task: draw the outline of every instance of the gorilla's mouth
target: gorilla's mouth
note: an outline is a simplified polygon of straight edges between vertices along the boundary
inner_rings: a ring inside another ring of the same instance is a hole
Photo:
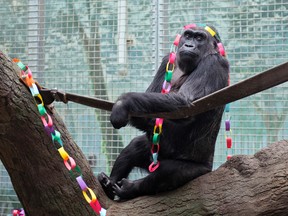
[[[188,59],[190,62],[192,57],[194,59],[198,57],[198,54],[194,52],[186,50],[183,50],[179,51],[180,62],[181,61],[187,61]]]
[[[181,58],[186,56],[189,57],[187,56],[194,57],[198,56],[198,54],[192,51],[188,50],[180,50],[179,53]]]

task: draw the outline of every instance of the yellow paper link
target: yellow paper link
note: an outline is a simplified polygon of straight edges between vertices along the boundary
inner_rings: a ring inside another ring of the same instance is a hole
[[[225,138],[230,137],[228,135],[232,136],[232,129],[228,130],[230,131],[226,131],[225,130],[224,135]]]
[[[64,149],[63,147],[62,147],[58,149],[59,154],[60,154],[64,161],[67,161],[69,159],[69,155],[68,154]]]
[[[30,89],[30,91],[36,102],[36,104],[42,104],[44,107],[44,104],[43,99],[40,93],[39,92],[37,85],[34,83],[33,82],[31,87],[29,87]]]
[[[41,94],[37,94],[39,95],[35,95],[34,98],[36,102],[36,104],[42,104],[40,105],[44,106],[44,102],[42,97]],[[38,102],[38,100],[39,100],[39,101]]]
[[[90,198],[87,194],[86,191],[82,191],[84,197],[86,201],[87,201],[90,205],[91,201],[96,201],[97,199],[96,195],[95,194],[92,189],[91,190],[88,186],[87,188],[91,196],[91,200]]]
[[[156,124],[154,127],[153,133],[155,133],[153,134],[157,133],[157,127],[158,129],[158,133],[161,134],[162,132],[162,125],[157,126]]]
[[[216,32],[212,30],[209,26],[206,26],[205,29],[206,30],[214,37],[216,34]]]
[[[175,64],[170,64],[168,60],[168,62],[166,66],[166,73],[169,69],[169,65],[172,65],[172,67],[171,71],[173,72],[175,67]]]

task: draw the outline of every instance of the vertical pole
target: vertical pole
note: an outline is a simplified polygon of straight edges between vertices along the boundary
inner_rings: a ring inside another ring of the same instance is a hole
[[[159,4],[158,0],[153,0],[152,3],[152,12],[153,10],[152,19],[152,24],[154,28],[153,32],[154,38],[154,46],[153,53],[154,63],[155,67],[153,71],[155,71],[158,69],[159,65]]]
[[[154,40],[155,46],[155,50],[153,54],[155,59],[155,70],[157,70],[165,53],[164,52],[164,47],[165,39],[163,33],[165,29],[164,29],[166,25],[167,21],[164,19],[166,19],[164,16],[166,8],[164,0],[153,0],[152,4],[153,10],[153,19],[154,33],[155,37]]]
[[[126,36],[127,28],[127,5],[126,0],[119,0],[118,3],[118,63],[120,67],[123,66],[125,66],[127,62],[127,34]]]
[[[45,49],[44,51],[45,40],[44,36],[45,28],[44,30],[45,24],[45,18],[44,13],[45,15],[44,7],[45,9],[44,0],[28,0],[28,34],[27,38],[28,42],[28,64],[30,68],[34,73],[35,78],[41,83],[43,82],[43,78],[45,59]]]

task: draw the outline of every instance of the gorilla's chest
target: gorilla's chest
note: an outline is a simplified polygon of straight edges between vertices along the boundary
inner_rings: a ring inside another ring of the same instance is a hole
[[[180,79],[184,74],[182,71],[177,68],[176,68],[173,73],[172,80],[171,82],[172,86],[179,82]]]

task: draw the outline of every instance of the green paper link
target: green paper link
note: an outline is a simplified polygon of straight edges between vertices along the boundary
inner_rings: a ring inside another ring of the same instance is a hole
[[[221,42],[221,39],[219,34],[217,32],[214,37],[220,42]]]
[[[152,156],[154,164],[157,164],[158,162],[158,153],[153,153]]]
[[[38,105],[37,104],[38,110],[41,116],[44,116],[47,112],[44,106],[42,105],[44,104],[39,104]]]
[[[61,135],[59,131],[55,130],[55,134],[51,133],[53,143],[56,144],[54,143],[55,141],[58,142],[63,148],[63,143],[61,139]]]
[[[173,71],[169,70],[165,73],[165,79],[167,82],[171,82],[173,74]]]
[[[80,176],[82,176],[82,172],[79,166],[77,164],[76,167],[73,169],[69,170],[69,173],[71,177],[75,179]],[[74,174],[74,170],[75,172],[77,174]]]
[[[26,71],[27,69],[27,68],[20,60],[17,64],[19,68],[20,67],[21,70]]]
[[[176,52],[177,48],[173,43],[170,48],[170,53],[173,52],[177,53]]]
[[[230,103],[229,103],[225,105],[225,112],[230,112]]]
[[[158,133],[154,133],[152,140],[153,144],[158,144],[160,139],[160,135]]]
[[[205,23],[198,23],[200,24],[196,24],[196,26],[203,27],[203,28],[207,26]]]

